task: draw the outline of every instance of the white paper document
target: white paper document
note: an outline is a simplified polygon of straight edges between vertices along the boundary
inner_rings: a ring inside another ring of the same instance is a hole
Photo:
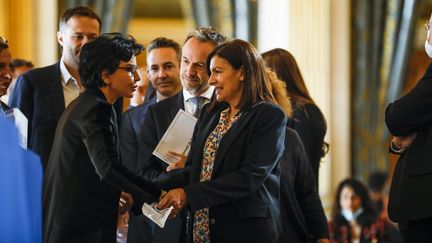
[[[24,114],[17,108],[12,108],[6,112],[6,117],[11,117],[14,121],[16,127],[17,127],[19,134],[19,141],[21,146],[25,149],[27,149],[27,144],[28,144],[27,140],[28,130],[28,120]]]
[[[157,203],[153,203],[150,205],[146,203],[144,203],[142,207],[142,213],[147,217],[150,219],[159,226],[159,227],[164,228],[167,219],[171,212],[174,206],[170,206],[170,207],[163,210],[160,210],[156,208]]]
[[[185,111],[180,109],[179,111],[173,120],[157,146],[153,152],[153,154],[165,162],[169,164],[179,161],[177,157],[170,156],[168,152],[171,151],[185,155],[187,155],[189,151],[192,137],[194,129],[197,119],[193,116]]]

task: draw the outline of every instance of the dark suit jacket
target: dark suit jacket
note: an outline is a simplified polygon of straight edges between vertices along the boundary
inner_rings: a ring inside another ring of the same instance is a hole
[[[138,148],[139,140],[138,138],[141,133],[141,129],[143,122],[145,114],[149,106],[156,103],[156,96],[149,101],[146,101],[142,104],[125,111],[122,117],[122,121],[119,132],[120,138],[120,145],[121,159],[122,163],[132,171],[136,172],[140,169],[138,162]]]
[[[281,212],[282,232],[281,243],[288,242],[316,242],[317,238],[329,238],[327,219],[315,185],[315,181],[312,169],[301,140],[298,135],[294,130],[287,128],[285,136],[285,149],[281,161],[281,191],[280,195],[281,201]]]
[[[61,80],[60,64],[58,63],[49,66],[30,70],[22,75],[17,79],[15,87],[9,101],[11,108],[15,107],[19,108],[28,119],[28,148],[36,152],[41,157],[41,161],[44,169],[46,168],[50,153],[54,137],[56,127],[59,119],[65,108],[63,90]],[[116,111],[119,116],[122,110],[122,99],[116,102]]]
[[[138,174],[147,180],[157,183],[162,187],[166,189],[179,186],[175,183],[171,184],[167,183],[167,179],[170,176],[165,171],[167,164],[152,154],[157,145],[171,123],[177,113],[180,109],[184,109],[183,93],[181,92],[173,96],[152,105],[148,106],[142,125],[139,140],[139,148],[138,163],[140,167]],[[156,226],[153,231],[153,240],[146,238],[145,242],[159,243],[172,242],[178,242],[180,237],[180,232],[183,220],[180,216],[172,220],[168,220],[163,229]],[[142,242],[143,240],[139,241],[135,241],[136,238],[132,239],[128,239],[128,243],[135,242]],[[140,229],[145,231],[145,228]]]
[[[385,119],[388,128],[391,134],[395,136],[405,136],[417,132],[417,136],[410,146],[400,157],[395,168],[391,185],[388,209],[390,218],[396,222],[403,222],[432,217],[432,149],[432,65],[429,65],[426,72],[423,77],[413,89],[408,93],[389,105],[386,110]]]
[[[169,126],[179,110],[184,108],[183,93],[179,91],[179,93],[171,97],[149,106],[143,120],[141,132],[139,140],[139,153],[138,157],[140,168],[139,174],[147,180],[160,183],[162,187],[167,188],[173,187],[163,183],[167,178],[167,174],[165,171],[167,164],[152,154],[157,145]]]
[[[143,201],[155,201],[160,193],[160,189],[152,183],[145,182],[131,173],[120,163],[117,124],[115,112],[112,106],[108,103],[99,89],[91,89],[86,91],[71,103],[60,118],[55,137],[53,148],[43,182],[43,198],[44,242],[63,242],[70,237],[79,236],[86,233],[101,230],[103,242],[115,242],[115,234],[119,195],[121,190],[132,194],[137,204]]]
[[[214,110],[201,115],[198,124],[195,128],[193,141],[187,164],[191,166],[190,184],[184,187],[187,197],[187,206],[192,212],[191,219],[195,210],[210,207],[210,228],[211,242],[217,243],[222,242],[226,243],[233,242],[278,242],[280,233],[279,198],[280,169],[279,163],[284,147],[284,143],[286,119],[282,110],[275,105],[263,102],[243,113],[227,132],[221,140],[214,163],[212,179],[199,184],[204,145],[208,136],[218,124],[221,110],[226,109],[226,105],[221,105]]]
[[[327,128],[325,119],[322,113],[318,107],[314,104],[303,104],[305,105],[295,106],[293,110],[292,121],[291,125],[288,125],[292,128],[297,132],[300,137],[302,141],[307,155],[312,166],[313,172],[315,177],[316,187],[318,184],[319,168],[321,159],[323,155],[322,150],[323,143]]]

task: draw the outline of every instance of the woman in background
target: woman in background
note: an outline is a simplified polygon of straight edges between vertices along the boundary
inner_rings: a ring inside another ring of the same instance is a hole
[[[278,48],[269,51],[262,54],[266,65],[268,67],[275,72],[278,78],[286,83],[286,89],[290,98],[293,109],[292,119],[286,124],[295,130],[299,135],[302,141],[309,159],[312,166],[315,179],[316,187],[318,183],[319,168],[321,159],[324,156],[328,149],[328,145],[324,142],[324,138],[327,129],[325,119],[322,113],[311,97],[306,86],[296,61],[292,55],[286,50]]]
[[[357,242],[361,243],[366,242],[396,242],[390,239],[389,230],[391,226],[386,221],[379,217],[372,204],[367,188],[359,181],[355,179],[346,179],[340,183],[337,190],[331,215],[331,221],[329,222],[330,236],[331,242],[353,242]]]

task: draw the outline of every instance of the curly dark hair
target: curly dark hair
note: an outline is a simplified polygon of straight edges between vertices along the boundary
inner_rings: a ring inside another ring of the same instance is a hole
[[[98,88],[106,86],[102,79],[102,73],[105,69],[110,74],[116,71],[121,61],[129,61],[132,57],[137,55],[144,50],[144,46],[136,42],[136,41],[132,36],[119,33],[108,33],[100,36],[94,40],[84,45],[81,50],[80,57],[79,74],[84,87],[89,88]]]

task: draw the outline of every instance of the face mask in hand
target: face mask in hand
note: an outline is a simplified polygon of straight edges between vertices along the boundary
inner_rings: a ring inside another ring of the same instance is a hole
[[[431,43],[430,45],[428,41],[429,39],[430,31],[428,31],[427,34],[427,38],[425,42],[425,51],[430,58],[432,58],[432,47]]]
[[[363,208],[360,208],[358,209],[354,212],[351,211],[346,209],[342,209],[341,212],[342,215],[346,220],[350,222],[356,220],[359,215],[363,212]]]

